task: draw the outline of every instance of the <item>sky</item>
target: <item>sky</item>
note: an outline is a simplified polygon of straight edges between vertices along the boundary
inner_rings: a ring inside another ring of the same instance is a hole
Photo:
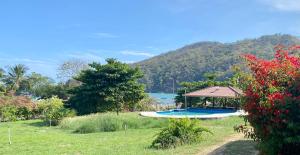
[[[106,58],[116,58],[122,62],[131,63],[140,61],[181,47],[199,41],[208,41],[231,42],[248,38],[254,38],[264,35],[279,33],[300,36],[300,0],[105,0],[0,0],[0,67],[5,68],[17,64],[24,64],[30,68],[30,72],[37,72],[55,79],[58,66],[66,60],[75,59],[105,63]]]

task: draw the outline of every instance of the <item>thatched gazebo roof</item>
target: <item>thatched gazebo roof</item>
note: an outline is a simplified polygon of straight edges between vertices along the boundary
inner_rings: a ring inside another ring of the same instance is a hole
[[[208,87],[203,89],[188,93],[184,94],[184,96],[191,97],[209,97],[226,98],[238,98],[244,94],[243,91],[237,88],[232,87],[228,86],[227,87],[217,86],[211,86],[213,87]]]

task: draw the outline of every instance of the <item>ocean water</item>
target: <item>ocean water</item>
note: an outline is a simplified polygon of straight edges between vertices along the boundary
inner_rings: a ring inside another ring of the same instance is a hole
[[[154,98],[157,101],[161,104],[170,105],[175,105],[175,98],[176,94],[166,93],[148,93],[150,97]]]

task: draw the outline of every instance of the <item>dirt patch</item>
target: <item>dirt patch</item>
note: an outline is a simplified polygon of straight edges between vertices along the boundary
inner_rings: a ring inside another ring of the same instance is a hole
[[[242,134],[236,134],[226,137],[224,137],[223,141],[217,144],[210,146],[206,147],[206,148],[201,150],[198,154],[199,155],[257,155],[258,153],[258,152],[255,148],[255,144],[253,141],[244,139],[244,135]]]

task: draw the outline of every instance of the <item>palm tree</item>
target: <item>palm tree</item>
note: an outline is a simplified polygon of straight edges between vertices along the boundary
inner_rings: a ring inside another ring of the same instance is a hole
[[[19,65],[11,66],[8,68],[7,82],[9,83],[6,83],[10,86],[10,90],[14,93],[19,89],[20,85],[20,84],[25,77],[25,75],[28,69],[25,65],[21,64],[17,64]]]
[[[3,78],[4,76],[5,71],[1,68],[0,69],[0,78]]]
[[[4,93],[5,91],[5,86],[3,80],[5,76],[5,72],[1,67],[0,70],[0,94]]]

